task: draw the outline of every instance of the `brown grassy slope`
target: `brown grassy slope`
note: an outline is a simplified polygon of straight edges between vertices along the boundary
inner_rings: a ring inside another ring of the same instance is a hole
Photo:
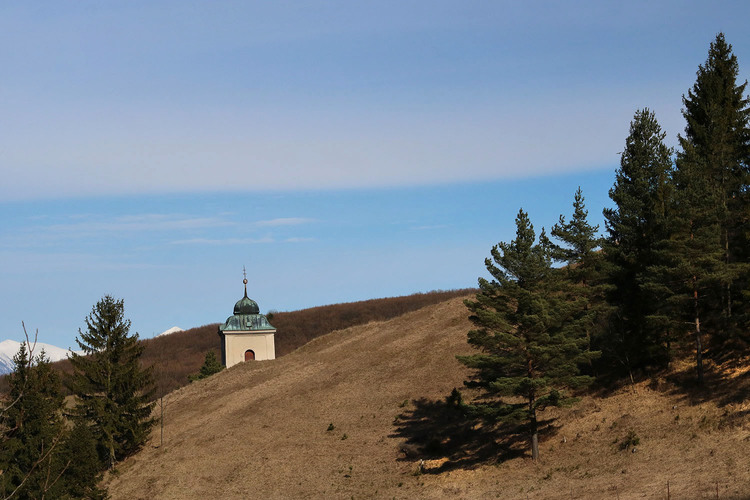
[[[372,299],[364,301],[321,306],[295,311],[274,313],[270,319],[276,329],[275,344],[277,357],[284,356],[313,339],[333,331],[368,322],[393,318],[428,305],[438,303],[454,297],[466,295],[471,290],[449,290],[414,294],[406,296]],[[168,393],[188,383],[188,375],[197,373],[204,362],[206,353],[212,349],[220,359],[220,338],[218,334],[218,324],[210,324],[176,333],[144,340],[145,349],[141,362],[146,366],[154,366],[157,385],[157,396]]]
[[[411,311],[455,297],[467,295],[471,290],[451,290],[447,291],[434,291],[403,296],[373,299],[357,302],[334,304],[287,312],[276,312],[269,318],[276,329],[275,346],[277,358],[286,355],[313,339],[333,331],[373,321],[390,319]],[[176,333],[144,340],[145,349],[142,358],[143,366],[153,366],[157,387],[157,396],[168,393],[188,383],[188,376],[198,372],[209,350],[213,350],[220,360],[220,338],[218,334],[218,324],[210,324]]]
[[[473,290],[440,290],[397,297],[380,298],[357,302],[326,305],[295,311],[275,313],[270,320],[277,329],[275,343],[277,356],[284,356],[313,339],[333,331],[372,321],[381,321],[396,317],[419,308],[471,293]],[[145,350],[141,360],[144,366],[154,366],[157,397],[188,384],[188,375],[197,373],[205,360],[205,355],[212,349],[220,360],[220,339],[218,335],[218,322],[163,336],[143,340]],[[73,373],[70,361],[64,360],[52,364],[56,369],[67,375]],[[8,388],[6,377],[0,377],[0,393],[6,393]],[[233,304],[228,304],[227,317],[231,314]]]
[[[541,443],[542,460],[535,464],[525,457],[510,459],[497,465],[478,462],[445,444],[433,446],[433,455],[404,456],[401,452],[407,435],[429,443],[431,435],[442,437],[433,421],[440,417],[437,402],[468,375],[453,355],[472,351],[466,343],[467,313],[460,299],[454,299],[384,322],[374,322],[327,335],[278,360],[243,364],[172,393],[167,398],[163,446],[157,449],[159,432],[142,452],[119,466],[107,482],[112,499],[269,498],[490,498],[533,499],[666,498],[666,484],[669,480],[672,498],[714,498],[717,484],[721,498],[750,498],[748,400],[731,398],[748,390],[748,372],[741,369],[723,386],[737,389],[707,400],[688,398],[668,381],[621,390],[596,399],[587,395],[575,408],[546,412],[559,418],[557,434]],[[631,430],[641,439],[636,451],[620,451],[615,441],[621,441]],[[419,457],[426,457],[423,474],[417,474]]]

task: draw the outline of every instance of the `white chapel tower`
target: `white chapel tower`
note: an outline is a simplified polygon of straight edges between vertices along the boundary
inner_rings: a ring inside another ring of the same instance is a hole
[[[270,360],[275,359],[275,350],[274,337],[276,330],[268,321],[265,315],[260,314],[258,304],[247,296],[247,281],[246,277],[243,281],[245,288],[244,297],[235,304],[233,313],[219,329],[219,335],[222,340],[222,363],[228,368],[243,361],[260,360]]]

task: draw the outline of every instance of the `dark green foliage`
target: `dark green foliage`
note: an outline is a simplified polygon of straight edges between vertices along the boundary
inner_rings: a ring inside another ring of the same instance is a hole
[[[225,368],[217,359],[215,352],[212,350],[206,354],[204,363],[201,368],[198,374],[191,375],[188,377],[191,382],[203,379],[221,371]]]
[[[75,339],[86,355],[73,355],[71,359],[74,371],[70,385],[76,397],[76,415],[90,425],[102,462],[111,468],[115,462],[135,452],[144,444],[155,421],[151,416],[153,402],[149,403],[153,390],[151,370],[142,368],[139,361],[144,348],[138,340],[138,335],[129,335],[130,321],[125,319],[123,302],[107,295],[94,306],[91,313],[86,319],[86,332],[79,330],[79,338]]]
[[[51,367],[43,352],[30,358],[24,342],[14,360],[16,370],[9,376],[10,402],[0,414],[0,430],[2,434],[0,452],[0,492],[4,498],[10,496],[20,499],[53,498],[105,498],[106,492],[97,488],[99,464],[93,442],[88,448],[76,425],[71,432],[64,423],[62,385],[58,374]]]
[[[698,172],[692,175],[686,163],[676,174],[678,190],[675,199],[676,210],[673,218],[674,236],[665,246],[671,258],[669,265],[654,267],[652,271],[669,291],[666,302],[670,307],[670,317],[677,331],[691,333],[696,346],[696,363],[698,384],[703,383],[703,369],[702,364],[704,344],[703,338],[707,325],[714,328],[721,323],[720,305],[721,301],[717,299],[724,288],[722,284],[728,277],[721,272],[726,270],[723,260],[720,226],[712,192]]]
[[[603,245],[610,287],[607,299],[613,309],[603,346],[605,359],[616,361],[632,375],[632,369],[655,364],[662,365],[668,358],[668,331],[665,327],[664,311],[659,309],[663,303],[654,282],[650,267],[661,265],[666,257],[659,250],[670,237],[670,209],[672,197],[671,175],[672,171],[671,149],[664,144],[665,135],[651,110],[645,109],[635,113],[621,158],[620,168],[616,171],[616,181],[609,194],[617,207],[603,210],[608,236]]]
[[[713,292],[704,296],[702,301],[715,301],[711,308],[720,312],[711,328],[715,336],[720,333],[725,338],[736,334],[740,326],[746,326],[748,310],[746,297],[741,293],[748,285],[750,253],[748,224],[750,212],[748,187],[750,171],[750,132],[747,127],[750,110],[744,94],[747,83],[737,84],[739,69],[737,60],[723,34],[719,33],[710,47],[707,60],[698,70],[695,84],[683,98],[683,115],[686,121],[685,135],[679,137],[681,149],[677,159],[677,187],[684,192],[681,208],[690,212],[681,214],[696,232],[702,230],[719,232],[716,241],[703,243],[717,246],[707,250],[712,254],[720,254],[720,265],[712,271],[718,281]]]
[[[14,498],[59,497],[61,493],[61,483],[59,479],[66,466],[58,457],[65,431],[62,419],[63,397],[61,383],[56,373],[50,368],[49,363],[43,352],[31,360],[24,342],[21,348],[14,358],[15,370],[10,376],[10,400],[12,404],[0,417],[3,439],[0,455],[0,466],[3,470],[0,480],[4,496],[16,491]]]
[[[96,441],[90,428],[84,422],[78,421],[69,432],[61,450],[61,460],[68,465],[64,477],[66,491],[71,498],[82,498],[94,500],[107,498],[106,490],[99,488],[97,485],[101,479],[101,464],[98,454]]]
[[[574,303],[577,308],[574,320],[567,323],[569,327],[584,331],[587,339],[587,350],[591,350],[592,339],[601,329],[601,323],[608,309],[605,299],[605,293],[608,288],[605,282],[603,254],[598,250],[601,242],[598,236],[598,226],[591,226],[588,221],[588,212],[585,207],[583,195],[579,187],[574,197],[573,214],[569,222],[561,215],[558,222],[551,228],[551,235],[563,244],[552,244],[551,249],[553,259],[564,264],[561,278],[566,285],[566,293],[569,301]]]
[[[589,361],[590,355],[585,351],[586,339],[584,330],[572,331],[566,327],[574,318],[576,307],[568,302],[556,273],[551,266],[550,244],[543,231],[537,244],[533,226],[522,209],[516,219],[516,239],[509,243],[500,243],[492,249],[492,260],[486,259],[485,263],[494,280],[479,279],[480,290],[475,301],[465,301],[476,329],[469,331],[468,341],[482,353],[457,358],[464,364],[476,370],[474,378],[466,385],[485,389],[485,398],[463,407],[473,416],[479,416],[493,422],[515,426],[530,438],[533,459],[538,458],[538,432],[537,413],[549,406],[558,406],[570,400],[559,391],[566,387],[577,387],[590,381],[590,377],[579,375],[578,365]]]

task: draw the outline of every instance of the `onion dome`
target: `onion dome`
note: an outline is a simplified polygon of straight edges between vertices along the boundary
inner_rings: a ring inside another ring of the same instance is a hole
[[[268,321],[265,315],[260,314],[259,305],[253,300],[247,297],[247,279],[244,279],[245,290],[244,297],[237,302],[234,307],[233,315],[229,317],[223,325],[219,327],[220,332],[238,332],[257,331],[276,330]]]
[[[235,304],[233,314],[235,315],[258,314],[260,313],[258,304],[247,296],[247,291],[245,291],[244,297]]]

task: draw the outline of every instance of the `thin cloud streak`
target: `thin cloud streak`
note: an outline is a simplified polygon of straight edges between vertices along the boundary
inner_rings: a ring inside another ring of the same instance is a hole
[[[42,228],[53,232],[72,233],[130,232],[185,230],[194,229],[209,228],[234,225],[236,223],[213,217],[186,217],[164,214],[147,214],[143,215],[130,215],[118,217],[109,221],[89,221],[66,224],[56,224],[45,226]]]
[[[316,239],[311,237],[292,237],[284,240],[284,242],[293,243],[298,243],[311,242],[316,241]]]
[[[255,223],[256,226],[261,227],[267,227],[288,226],[306,224],[311,223],[316,221],[310,218],[296,217],[290,217],[288,218],[279,218],[268,220],[259,221]]]
[[[265,244],[274,243],[276,239],[269,237],[265,237],[261,238],[230,238],[222,239],[200,238],[196,238],[171,241],[170,244],[175,245],[206,245],[219,246],[232,245],[255,244]]]

